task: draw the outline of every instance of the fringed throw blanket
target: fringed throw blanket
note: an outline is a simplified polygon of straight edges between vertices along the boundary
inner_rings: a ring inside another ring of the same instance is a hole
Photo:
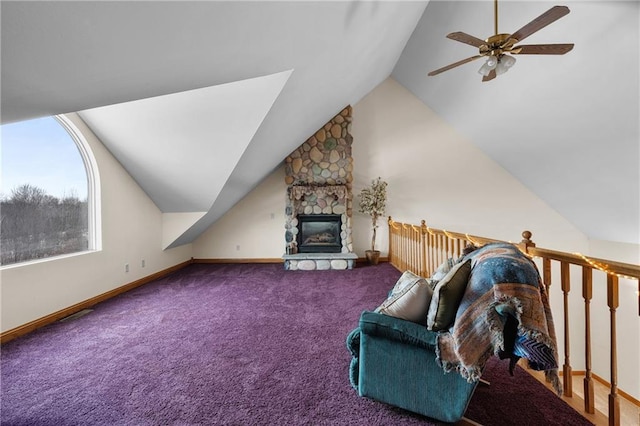
[[[514,245],[505,243],[493,243],[485,246],[468,255],[472,260],[472,267],[467,286],[453,326],[448,332],[440,333],[438,340],[438,359],[446,371],[455,370],[470,381],[478,380],[487,360],[492,354],[511,360],[510,370],[519,358],[527,358],[530,368],[543,371],[558,393],[562,392],[558,376],[556,336],[547,295],[535,264]]]

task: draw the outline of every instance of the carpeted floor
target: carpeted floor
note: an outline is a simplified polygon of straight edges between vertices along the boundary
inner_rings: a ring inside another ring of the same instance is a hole
[[[388,264],[360,267],[350,271],[284,271],[281,264],[256,264],[248,265],[192,265],[169,276],[95,306],[94,311],[78,319],[59,322],[1,346],[1,425],[139,425],[438,425],[423,417],[357,396],[347,379],[350,355],[345,346],[345,337],[356,326],[361,311],[374,308],[382,301],[401,273]],[[505,365],[495,359],[487,367],[484,377],[492,382],[491,387],[478,387],[466,416],[485,425],[581,425],[590,424],[561,400],[521,369],[511,378]]]

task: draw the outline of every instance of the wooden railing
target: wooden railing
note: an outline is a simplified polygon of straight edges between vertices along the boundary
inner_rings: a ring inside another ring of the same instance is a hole
[[[516,243],[522,251],[541,264],[543,283],[549,291],[552,284],[552,263],[560,264],[560,282],[563,300],[563,340],[564,358],[562,370],[564,396],[573,397],[570,351],[570,326],[569,298],[571,287],[571,266],[577,266],[581,269],[582,295],[584,302],[585,330],[585,344],[584,411],[591,414],[595,412],[594,386],[592,368],[591,323],[591,303],[593,295],[593,271],[598,270],[606,273],[606,285],[607,303],[610,314],[610,370],[608,404],[608,421],[610,425],[620,425],[620,404],[618,387],[617,332],[617,317],[616,312],[619,306],[619,277],[635,280],[638,288],[637,296],[638,316],[640,316],[640,265],[630,264],[540,248],[531,240],[532,233],[524,230],[521,242]],[[395,222],[389,216],[389,262],[401,271],[408,270],[425,277],[430,277],[440,264],[450,257],[456,258],[462,255],[464,248],[469,244],[480,246],[487,243],[502,241],[489,238],[431,228],[423,221],[418,225]]]

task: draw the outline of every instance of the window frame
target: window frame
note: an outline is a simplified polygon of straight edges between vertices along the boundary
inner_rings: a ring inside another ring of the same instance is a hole
[[[87,178],[87,230],[88,234],[87,238],[88,246],[86,250],[43,258],[30,260],[12,264],[0,266],[0,270],[22,267],[40,263],[96,252],[102,250],[102,229],[101,206],[101,187],[99,169],[91,148],[84,135],[70,118],[63,114],[52,116],[67,133],[75,144],[82,160]]]

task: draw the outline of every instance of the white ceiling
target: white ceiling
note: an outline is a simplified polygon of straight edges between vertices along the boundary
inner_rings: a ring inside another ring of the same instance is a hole
[[[197,1],[193,2],[1,2],[2,122],[77,111],[164,213],[207,211],[169,246],[188,243],[197,237],[281,163],[282,159],[346,105],[356,103],[390,74],[522,182],[591,238],[640,243],[639,110],[639,40],[640,4],[634,1],[563,1],[572,13],[527,39],[526,43],[573,42],[577,47],[565,56],[520,56],[513,70],[489,83],[481,83],[475,62],[427,79],[426,72],[476,53],[473,47],[445,39],[447,32],[462,31],[483,39],[493,33],[493,1],[294,2]],[[512,32],[555,4],[538,1],[500,1],[500,32]]]
[[[590,238],[640,244],[640,72],[639,68],[640,38],[640,3],[636,1],[569,1],[556,2],[534,1],[499,1],[498,32],[512,33],[557,4],[568,5],[571,13],[527,38],[522,44],[575,43],[574,50],[564,55],[519,55],[513,69],[490,82],[481,83],[482,76],[477,73],[482,61],[469,63],[439,75],[425,78],[423,73],[476,54],[477,50],[471,46],[444,38],[448,32],[462,31],[483,39],[494,33],[494,2],[478,1],[431,1],[393,72],[394,77],[454,127]]]

